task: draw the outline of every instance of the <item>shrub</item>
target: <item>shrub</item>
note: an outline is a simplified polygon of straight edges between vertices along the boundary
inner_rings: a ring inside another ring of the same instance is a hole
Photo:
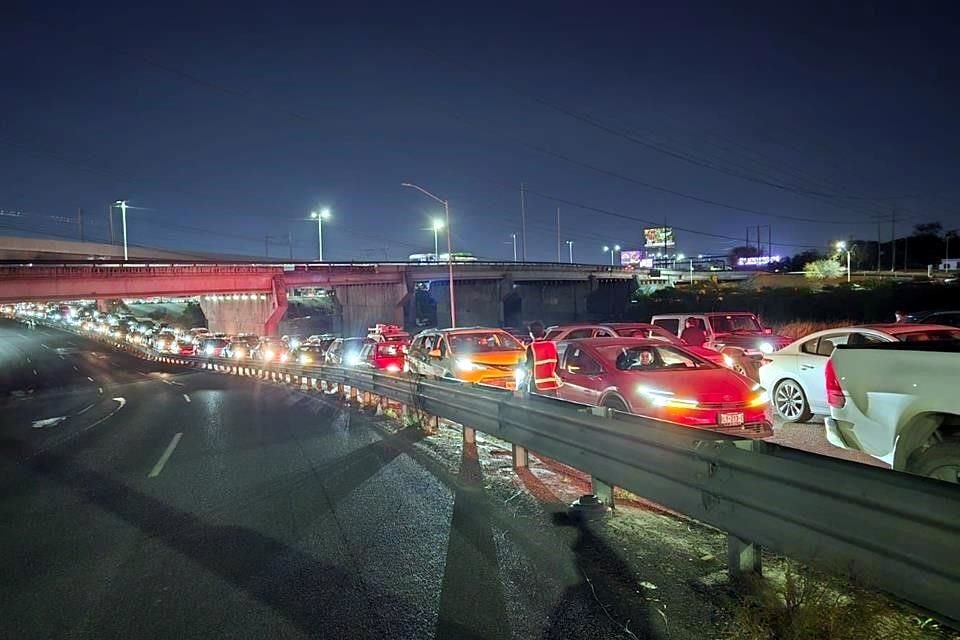
[[[845,273],[844,267],[840,265],[837,261],[827,258],[807,263],[804,268],[804,273],[807,278],[816,279],[829,279],[838,278]]]

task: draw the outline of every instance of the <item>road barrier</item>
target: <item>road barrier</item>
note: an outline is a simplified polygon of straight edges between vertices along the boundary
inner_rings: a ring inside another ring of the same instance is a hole
[[[332,390],[376,404],[388,399],[409,411],[462,424],[464,440],[470,442],[477,430],[513,444],[514,466],[525,466],[528,452],[536,452],[592,475],[595,492],[612,507],[613,488],[617,486],[728,533],[728,565],[732,576],[760,570],[760,547],[847,576],[863,584],[889,592],[928,611],[953,626],[960,625],[960,486],[774,445],[686,427],[611,410],[452,381],[401,377],[368,370],[333,367],[231,361],[227,359],[160,355],[140,347],[116,345],[161,362],[283,381],[318,390]]]

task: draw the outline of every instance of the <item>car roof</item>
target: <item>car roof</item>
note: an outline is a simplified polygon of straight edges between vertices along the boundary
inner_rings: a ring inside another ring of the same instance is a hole
[[[598,338],[585,338],[561,341],[573,344],[584,345],[595,348],[600,347],[623,346],[659,346],[657,347],[672,346],[662,340],[641,338],[625,337],[602,337]]]
[[[755,312],[747,311],[709,311],[705,312],[687,312],[677,313],[655,314],[652,318],[677,318],[687,316],[726,316],[743,315],[756,316]]]
[[[509,334],[509,332],[501,328],[493,327],[473,326],[475,327],[463,327],[439,329],[435,328],[423,330],[414,337],[418,337],[422,335],[441,333],[449,335],[454,334],[485,332],[499,332]]]
[[[886,324],[880,324],[864,325],[860,328],[866,328],[873,329],[887,333],[891,335],[920,332],[927,330],[957,330],[957,328],[946,325],[917,323],[890,323]]]

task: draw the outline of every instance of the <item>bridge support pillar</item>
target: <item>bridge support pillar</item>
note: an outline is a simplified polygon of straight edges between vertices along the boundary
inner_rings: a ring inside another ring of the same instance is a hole
[[[341,310],[341,332],[346,336],[365,335],[368,328],[378,323],[388,323],[404,326],[404,309],[408,298],[407,283],[389,283],[387,284],[341,285],[333,287]]]
[[[454,289],[458,327],[481,326],[501,326],[503,319],[503,280],[456,280]],[[439,327],[451,327],[449,288],[447,280],[431,281],[430,289],[431,295],[437,306],[437,322]]]
[[[211,332],[222,332],[230,334],[245,333],[254,333],[258,335],[276,335],[277,327],[286,310],[286,292],[282,288],[268,294],[228,295],[220,296],[201,296],[200,306]]]

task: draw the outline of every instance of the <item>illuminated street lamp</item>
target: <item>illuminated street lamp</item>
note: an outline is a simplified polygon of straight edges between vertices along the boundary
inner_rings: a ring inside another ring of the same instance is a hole
[[[850,283],[851,281],[851,255],[852,247],[848,248],[846,241],[838,241],[836,244],[836,250],[846,253],[847,271],[847,282]]]
[[[448,283],[450,303],[451,323],[451,328],[456,328],[456,314],[454,290],[453,265],[450,219],[448,201],[440,198],[416,184],[408,183],[401,183],[401,186],[414,189],[420,192],[444,206],[445,217],[444,224],[446,231],[447,240],[448,270]]]
[[[621,248],[620,245],[615,245],[612,247],[608,246],[604,246],[603,249],[604,253],[609,252],[610,254],[610,263],[613,267],[615,263],[615,252],[620,251]]]
[[[565,241],[568,247],[569,261],[570,264],[573,264],[574,260],[573,259],[573,247],[574,241],[570,240]]]
[[[439,219],[433,219],[432,228],[434,236],[434,259],[439,261],[438,236],[438,232],[443,229],[445,225],[443,220]]]
[[[331,214],[329,208],[324,208],[319,211],[311,211],[311,219],[316,219],[318,226],[318,261],[323,262],[322,221],[330,218]]]
[[[123,248],[124,250],[124,261],[128,261],[128,254],[127,231],[126,220],[127,200],[117,200],[113,206],[119,207],[121,211],[122,219]]]

